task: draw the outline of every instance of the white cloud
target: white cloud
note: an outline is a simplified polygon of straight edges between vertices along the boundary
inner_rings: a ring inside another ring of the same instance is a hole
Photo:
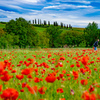
[[[54,9],[52,8],[59,9],[64,9],[69,8],[73,9],[80,8],[94,8],[92,6],[80,5],[76,6],[78,5],[66,4],[62,4],[54,6],[49,6],[42,8],[45,9]]]
[[[32,4],[37,4],[39,2],[46,1],[44,0],[16,0],[14,1],[23,3]]]
[[[59,9],[59,6],[46,6],[48,7],[44,7],[43,9],[47,9],[54,8]]]
[[[94,8],[92,6],[88,6],[82,5],[84,6],[76,6],[76,8]]]
[[[5,5],[8,7],[18,9],[22,9],[24,8],[14,5]]]
[[[90,4],[92,2],[88,1],[83,1],[85,0],[81,1],[75,1],[77,2],[86,4]]]

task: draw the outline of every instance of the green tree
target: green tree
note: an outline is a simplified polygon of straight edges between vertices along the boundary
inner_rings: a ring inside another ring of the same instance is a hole
[[[60,40],[60,44],[63,46],[66,45],[71,46],[75,46],[75,45],[79,46],[80,42],[81,43],[83,39],[83,34],[81,32],[73,31],[67,31],[63,33],[61,33],[59,37],[60,37],[59,40]]]
[[[26,19],[19,17],[21,18],[16,18],[16,20],[11,20],[6,24],[6,28],[5,29],[8,34],[14,33],[12,34],[17,36],[17,34],[19,38],[19,42],[16,44],[20,47],[24,47],[25,48],[27,46],[34,45],[34,38],[36,34],[36,32],[30,22],[25,20]]]
[[[50,47],[57,47],[56,42],[57,44],[57,39],[60,39],[56,37],[59,37],[60,33],[61,35],[62,30],[59,30],[61,29],[57,26],[52,26],[54,25],[50,26],[46,29],[46,33],[49,33],[49,39],[50,39],[49,43]]]
[[[99,38],[98,24],[94,22],[90,23],[89,23],[85,29],[84,31],[84,35],[86,42],[86,46],[89,46],[87,45],[92,46],[96,39]]]

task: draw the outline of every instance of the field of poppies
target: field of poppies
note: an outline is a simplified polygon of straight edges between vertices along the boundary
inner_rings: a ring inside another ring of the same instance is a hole
[[[99,48],[97,52],[92,49],[64,49],[66,48],[60,49],[52,49],[46,48],[48,49],[38,49],[40,50],[32,49],[24,49],[4,50],[0,50],[0,100],[99,100],[100,98],[100,50]]]

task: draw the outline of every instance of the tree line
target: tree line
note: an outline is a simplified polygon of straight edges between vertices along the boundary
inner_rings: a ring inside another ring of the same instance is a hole
[[[65,25],[65,24],[61,22],[60,25],[59,25],[57,21],[54,21],[52,25],[50,22],[51,21],[45,21],[47,20],[41,21],[41,19],[36,20],[38,19],[34,19],[32,22],[32,23],[34,26],[38,26],[49,27],[50,25],[59,26],[62,28],[67,28],[68,30],[68,28],[72,29],[72,25],[71,24],[67,25],[69,24]]]
[[[32,48],[38,47],[45,48],[56,48],[67,47],[71,47],[75,46],[80,47],[92,47],[94,42],[96,41],[96,39],[100,37],[100,29],[98,29],[98,24],[94,22],[88,24],[84,30],[85,31],[81,32],[73,30],[69,30],[63,31],[59,26],[49,25],[46,29],[46,30],[42,32],[38,32],[35,28],[35,26],[29,21],[28,21],[21,17],[20,17],[14,20],[13,19],[6,23],[6,25],[4,29],[0,29],[0,48]]]

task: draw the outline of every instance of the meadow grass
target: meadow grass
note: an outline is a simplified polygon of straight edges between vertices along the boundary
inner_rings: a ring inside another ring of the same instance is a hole
[[[46,49],[14,49],[6,50],[4,49],[0,50],[0,61],[3,61],[8,60],[8,65],[7,65],[5,70],[3,71],[7,71],[10,76],[14,76],[8,80],[10,81],[4,81],[0,80],[0,85],[2,85],[2,90],[0,93],[1,94],[4,92],[2,91],[8,88],[13,88],[17,90],[19,94],[17,100],[43,100],[84,100],[86,99],[81,97],[86,90],[89,94],[89,98],[94,98],[94,97],[90,95],[95,94],[97,99],[97,95],[100,95],[99,90],[100,92],[100,71],[100,49],[97,50],[99,51],[95,51],[91,48],[87,49],[81,48],[71,49],[67,48],[57,48],[53,49],[49,48],[44,48]],[[22,70],[26,69],[27,68],[33,68],[32,72],[31,73],[27,75],[24,75],[24,78],[20,80],[17,77],[16,79],[16,75],[22,75]],[[46,81],[46,77],[52,74],[55,76],[52,76],[51,81],[53,77],[56,77],[57,78],[54,82],[50,83]],[[83,65],[82,61],[83,57],[89,57],[87,58],[83,62],[87,64],[85,65]],[[27,86],[23,88],[22,87],[22,83],[28,84],[27,85]],[[91,85],[94,90],[91,92],[89,89]],[[33,78],[28,78],[28,75],[31,75],[32,77]],[[34,88],[35,85],[37,88],[38,89],[34,90],[33,86]],[[24,92],[19,91],[24,88]],[[17,71],[14,73],[12,73],[13,70]],[[30,60],[34,61],[30,63]],[[81,66],[77,66],[78,63]],[[84,72],[81,71],[83,68]],[[21,61],[22,61],[22,63],[18,63]],[[2,73],[0,77],[4,76],[2,75]],[[82,80],[87,80],[83,82]],[[35,78],[38,78],[36,81]],[[21,64],[20,65],[20,66],[17,65]],[[76,74],[73,73],[75,72]],[[43,87],[42,89],[40,88]],[[39,91],[40,89],[40,93]]]
[[[5,24],[0,23],[0,28],[5,28]]]

